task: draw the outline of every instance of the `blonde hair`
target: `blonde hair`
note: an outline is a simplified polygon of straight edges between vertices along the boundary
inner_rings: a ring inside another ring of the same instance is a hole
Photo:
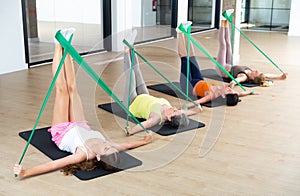
[[[264,74],[263,73],[259,74],[257,77],[256,75],[253,81],[255,84],[259,84],[261,86],[265,87],[269,86],[267,82],[266,83],[266,78]]]

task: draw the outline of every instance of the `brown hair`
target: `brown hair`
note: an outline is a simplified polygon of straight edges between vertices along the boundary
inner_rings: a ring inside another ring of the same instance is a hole
[[[86,171],[90,171],[96,169],[102,169],[110,171],[116,171],[118,170],[119,162],[120,164],[119,152],[116,152],[109,155],[107,155],[101,156],[101,160],[99,161],[97,161],[97,159],[88,160],[78,163],[69,165],[65,167],[60,170],[64,175],[72,175],[76,173],[77,171],[81,170]]]
[[[100,165],[103,169],[111,171],[117,171],[119,166],[120,162],[119,152],[117,152],[107,155],[105,155],[101,156],[101,158],[99,162]]]

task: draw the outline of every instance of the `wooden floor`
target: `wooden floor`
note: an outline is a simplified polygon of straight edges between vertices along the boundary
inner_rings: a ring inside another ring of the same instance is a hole
[[[285,81],[275,81],[273,86],[267,88],[259,87],[255,88],[261,95],[244,97],[237,107],[205,108],[205,112],[193,117],[207,125],[203,128],[167,137],[155,135],[152,144],[130,151],[130,154],[143,161],[143,166],[88,181],[82,181],[73,176],[65,177],[59,171],[18,181],[13,177],[12,168],[15,162],[19,160],[26,143],[18,136],[18,132],[32,129],[42,103],[51,82],[51,66],[47,65],[0,76],[0,132],[1,136],[0,149],[1,170],[0,177],[0,195],[137,195],[300,195],[300,106],[299,102],[300,92],[299,82],[300,66],[299,60],[300,38],[289,37],[284,33],[246,32],[282,69],[289,73],[289,78]],[[79,91],[82,97],[87,117],[90,121],[93,128],[99,130],[112,140],[118,142],[139,138],[142,134],[127,138],[123,136],[122,127],[126,126],[124,121],[115,117],[111,114],[97,108],[98,104],[112,101],[80,68],[77,73]],[[151,44],[138,46],[138,51],[157,66],[164,74],[173,81],[178,81],[180,66],[176,51],[176,39]],[[122,53],[105,53],[97,55],[86,57],[91,66],[98,72],[118,96],[122,96]],[[268,61],[243,39],[241,39],[241,65],[247,65],[265,72],[280,73]],[[209,53],[216,57],[218,44],[217,39],[217,31],[206,32],[195,36]],[[51,160],[30,145],[22,163],[26,168]],[[51,122],[52,110],[54,97],[52,94],[37,127],[49,126]],[[147,84],[161,83],[165,82],[145,65],[141,67]],[[201,68],[212,68],[213,64],[197,49],[197,55]],[[178,106],[183,102],[166,95],[150,91],[154,95],[168,98],[172,104]]]

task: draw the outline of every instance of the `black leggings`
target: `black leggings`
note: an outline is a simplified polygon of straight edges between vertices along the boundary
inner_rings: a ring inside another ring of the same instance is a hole
[[[190,73],[188,78],[189,80],[189,93],[192,93],[193,88],[196,84],[198,82],[204,79],[201,73],[199,66],[195,57],[196,56],[193,56],[189,58],[190,64]],[[181,88],[185,93],[186,91],[186,87],[187,69],[187,57],[182,57],[181,60],[181,67],[180,84]]]

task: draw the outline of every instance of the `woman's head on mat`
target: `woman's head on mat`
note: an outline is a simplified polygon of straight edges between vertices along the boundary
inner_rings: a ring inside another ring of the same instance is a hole
[[[178,109],[174,107],[171,107],[167,109],[166,108],[165,115],[168,121],[170,121],[172,126],[177,128],[178,127],[184,127],[188,126],[189,122],[189,120],[187,116],[183,111]]]
[[[119,153],[119,149],[111,143],[107,141],[106,140],[103,144],[105,145],[98,145],[98,150],[93,152],[97,153],[96,154],[96,158],[98,162],[99,161],[101,166],[106,170],[117,170],[120,162]]]
[[[234,106],[238,104],[239,100],[238,94],[236,93],[232,93],[230,94],[226,94],[226,105],[229,106]]]
[[[221,95],[226,98],[226,105],[229,106],[233,106],[237,105],[239,101],[239,97],[237,93],[231,88],[227,86],[226,86],[222,89],[224,89],[224,94]]]
[[[104,155],[102,156],[100,161],[99,161],[96,159],[87,160],[79,163],[69,165],[65,167],[60,170],[65,175],[73,175],[78,171],[80,170],[85,171],[90,171],[96,169],[102,169],[110,171],[116,171],[118,170],[118,166],[120,162],[119,153],[117,152],[114,153],[109,155]]]
[[[119,167],[120,161],[119,151],[117,151],[111,154],[105,155],[101,155],[99,163],[103,169],[111,171],[117,171]]]
[[[264,87],[268,87],[269,85],[269,84],[266,80],[266,75],[263,73],[257,70],[252,70],[250,74],[249,73],[249,78],[251,79],[253,83],[258,84],[260,86]]]
[[[266,78],[264,74],[262,73],[260,73],[260,74],[254,77],[253,81],[255,84],[259,84],[261,86],[268,86],[266,82]]]
[[[254,69],[252,70],[248,73],[248,77],[249,75],[250,80],[255,81],[253,80],[257,79],[261,78],[261,80],[264,76],[265,75],[261,72],[255,69]]]
[[[180,127],[178,128],[183,127],[187,127],[189,124],[189,120],[186,114],[182,113],[182,114],[174,116],[172,116],[171,120],[171,124],[172,126],[177,128]]]

